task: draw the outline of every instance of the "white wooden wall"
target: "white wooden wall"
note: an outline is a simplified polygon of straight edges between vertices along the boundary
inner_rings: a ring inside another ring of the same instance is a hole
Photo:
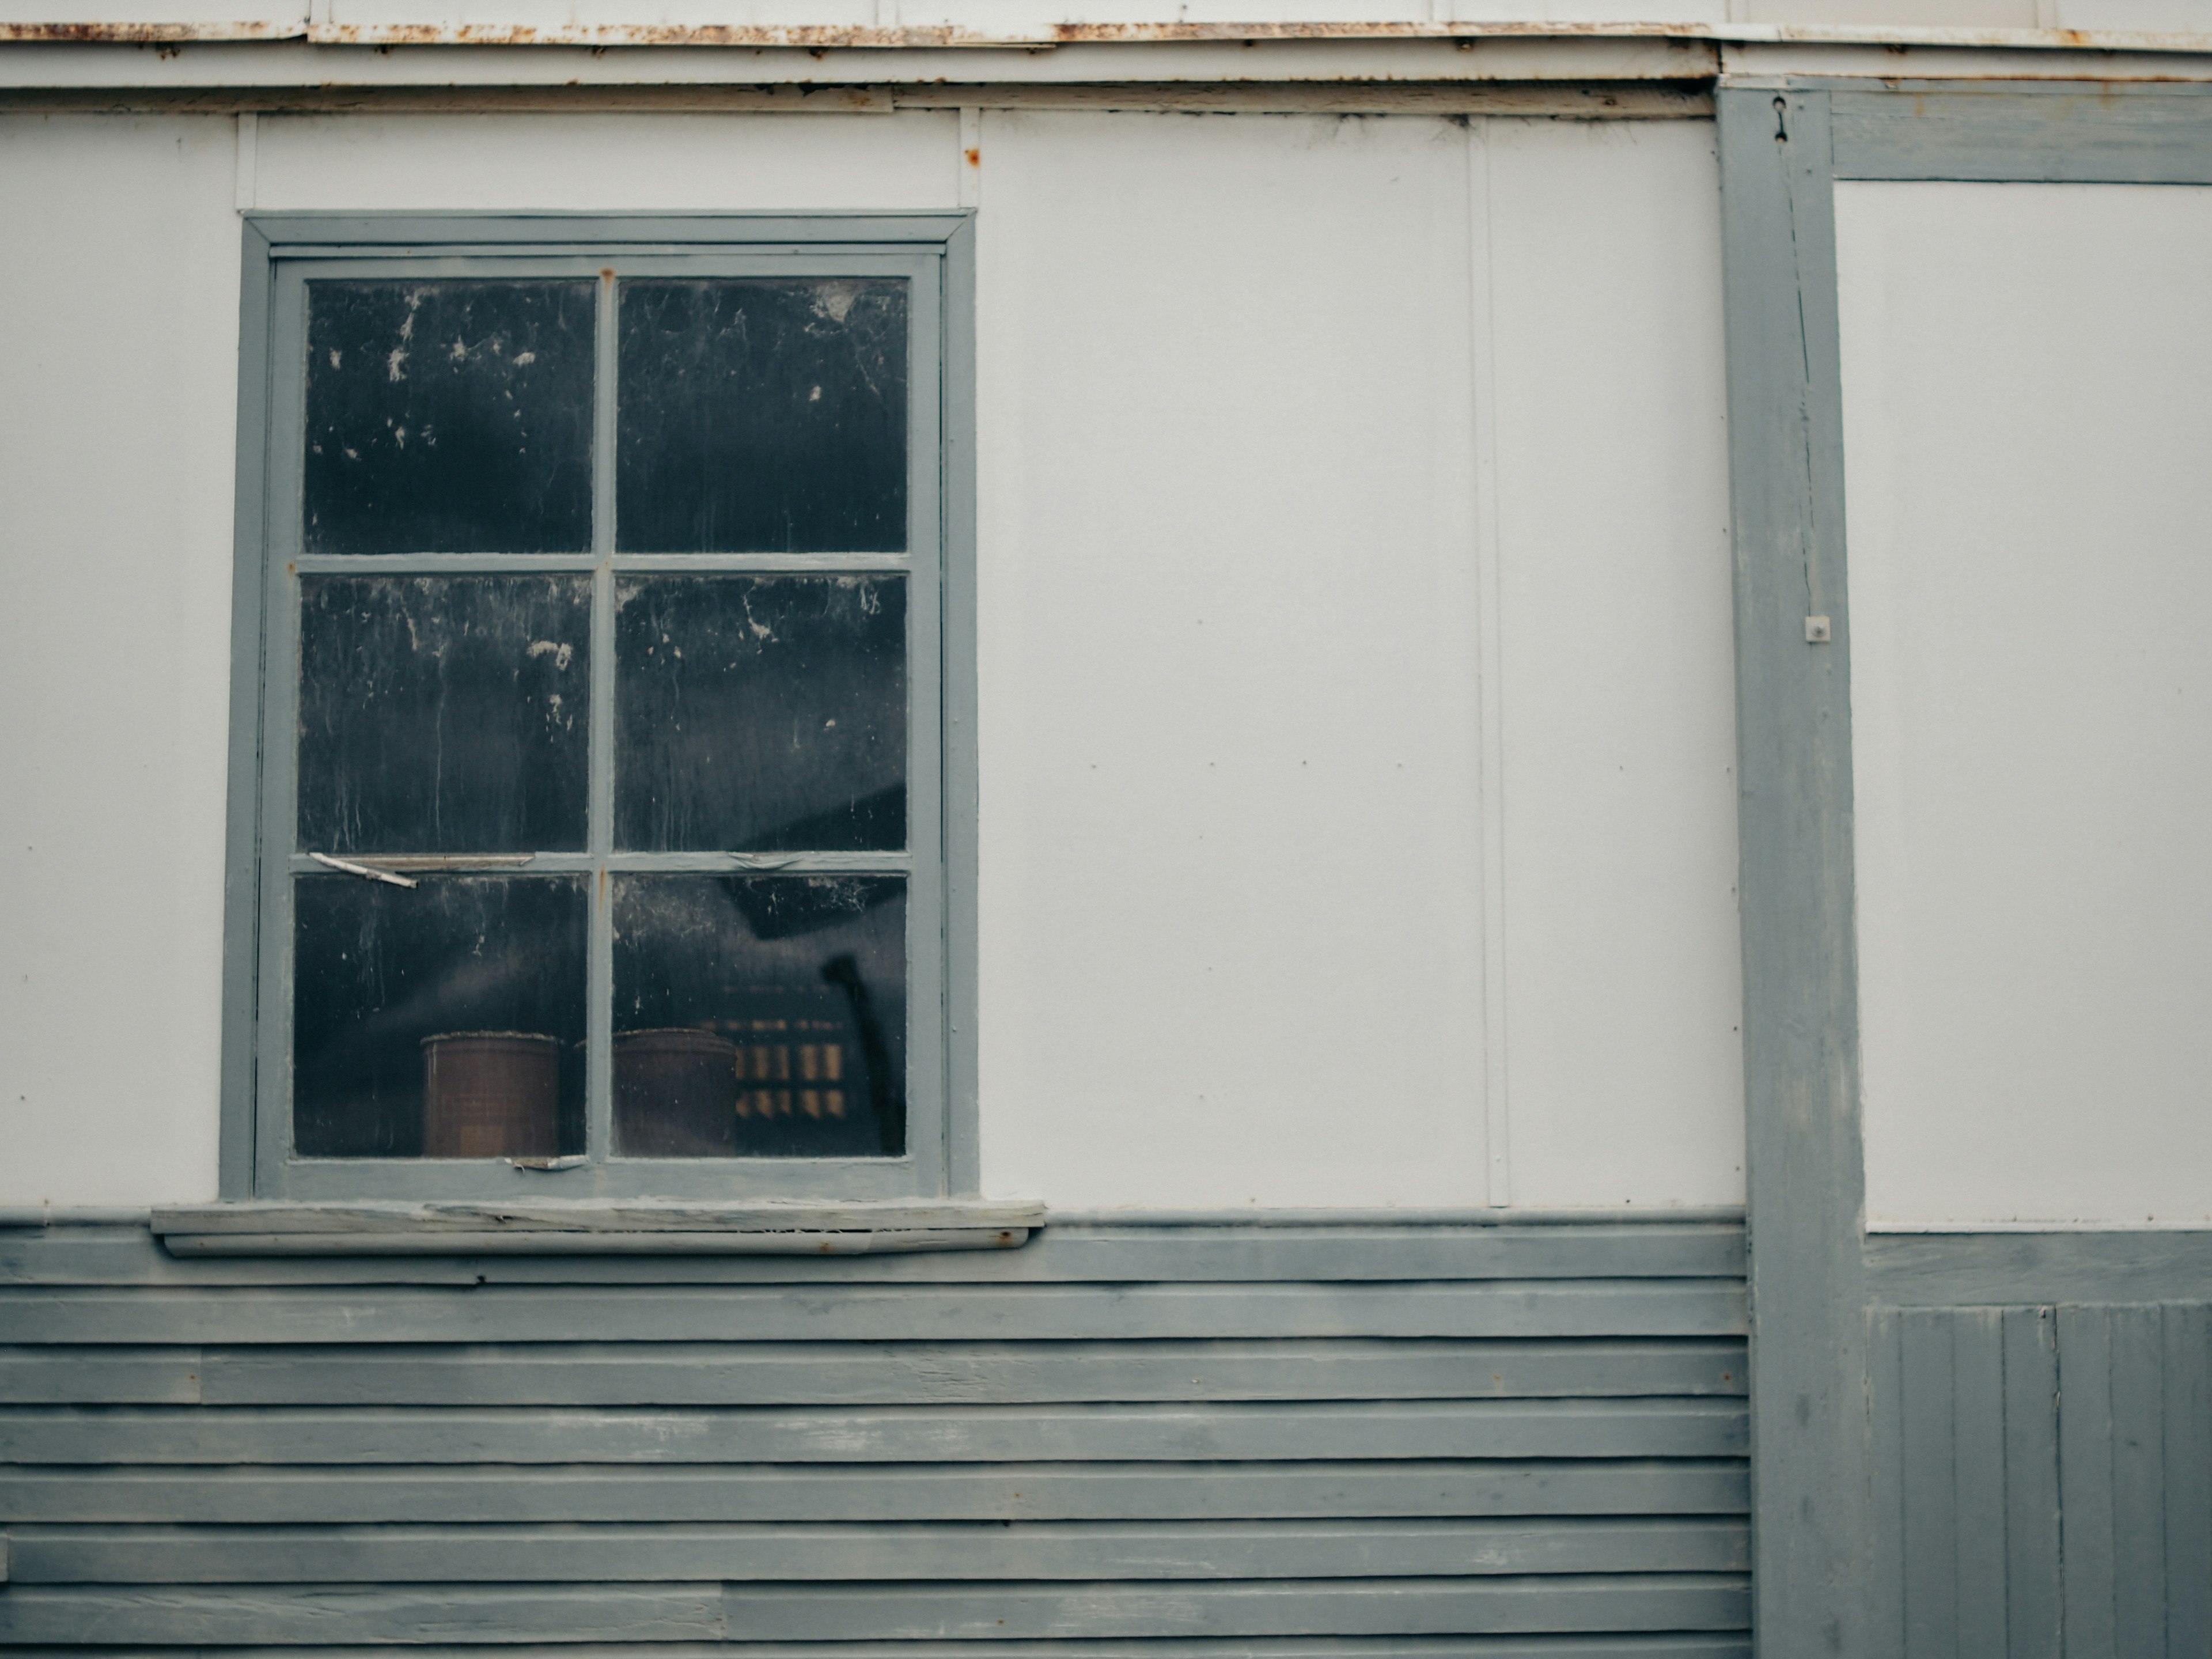
[[[988,1188],[1070,1206],[1513,1204],[1548,1207],[1732,1202],[1742,1195],[1729,609],[1715,161],[1706,125],[989,113],[982,119],[981,350],[983,1159]],[[229,118],[7,118],[0,123],[0,216],[27,250],[0,331],[12,392],[0,415],[0,520],[12,603],[0,610],[2,794],[0,1202],[131,1203],[213,1195],[238,270],[237,208],[945,208],[962,200],[957,118],[875,116],[262,118],[242,150]]]
[[[2212,730],[2204,623],[2212,612],[2212,189],[1911,184],[1838,187],[1869,1215],[1880,1225],[2021,1221],[2163,1224],[2212,1222]]]

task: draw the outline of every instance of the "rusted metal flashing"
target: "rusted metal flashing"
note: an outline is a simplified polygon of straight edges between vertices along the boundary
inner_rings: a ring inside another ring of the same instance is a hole
[[[278,113],[581,112],[690,113],[775,112],[876,113],[965,107],[1156,113],[1490,116],[1577,120],[1711,118],[1714,105],[1709,81],[1653,82],[1358,82],[1211,85],[1200,83],[944,84],[906,87],[681,86],[424,87],[124,88],[0,88],[0,111],[88,113]]]
[[[1754,45],[1846,45],[2114,52],[2212,52],[2212,33],[1847,25],[1717,24],[1637,21],[1441,22],[1409,21],[1060,23],[997,32],[945,26],[888,27],[860,25],[575,24],[548,27],[514,22],[332,23],[302,19],[225,22],[0,21],[0,43],[152,44],[301,40],[315,45],[641,47],[688,46],[799,50],[1045,50],[1071,45],[1238,44],[1287,41],[1477,41],[1504,39],[1655,40]]]

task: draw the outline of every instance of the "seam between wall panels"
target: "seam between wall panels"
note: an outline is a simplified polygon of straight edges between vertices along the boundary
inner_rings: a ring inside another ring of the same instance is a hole
[[[1509,1078],[1506,1039],[1501,593],[1492,246],[1489,120],[1480,117],[1467,122],[1467,262],[1468,277],[1470,375],[1474,419],[1479,695],[1479,835],[1481,865],[1483,1100],[1487,1204],[1502,1208],[1511,1202]]]

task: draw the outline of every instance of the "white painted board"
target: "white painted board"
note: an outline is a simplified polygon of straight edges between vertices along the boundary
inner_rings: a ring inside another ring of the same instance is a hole
[[[2212,1221],[2212,712],[2206,708],[2204,617],[2211,612],[2212,356],[2212,190],[2163,187],[1857,184],[1838,188],[1868,1205],[1875,1225],[2026,1221],[2145,1224]]]
[[[1613,1207],[1741,1203],[1744,1193],[1732,617],[1717,160],[1707,125],[1492,123],[1491,250],[1498,410],[1506,964],[1510,1193],[1516,1206]]]
[[[1515,1202],[1605,1206],[1728,1201],[1741,1194],[1724,497],[1712,152],[1703,126],[991,113],[981,123],[981,339],[984,1166],[988,1189],[1069,1206],[1480,1204],[1489,1195],[1485,1121],[1497,1117]],[[0,1202],[184,1202],[213,1196],[239,204],[266,209],[939,209],[962,199],[957,116],[264,117],[242,167],[227,118],[12,118],[0,155],[0,204],[45,252],[6,328],[19,374],[0,470],[15,604],[6,616],[5,817]],[[1478,452],[1493,464],[1498,659],[1480,656]],[[1477,434],[1473,372],[1486,334],[1497,422]],[[1504,1014],[1504,1099],[1488,1101],[1489,1010]],[[1503,908],[1482,906],[1485,835],[1503,858]],[[1503,993],[1484,988],[1486,929],[1502,929]],[[1482,752],[1486,673],[1501,746]]]
[[[9,589],[0,616],[0,1200],[131,1204],[215,1192],[240,252],[232,119],[0,116],[0,220],[19,251],[0,325],[8,394],[0,403],[0,556]]]
[[[1708,128],[1531,123],[1491,129],[1486,224],[1470,226],[1470,137],[1447,123],[988,114],[983,126],[983,1159],[988,1188],[1077,1204],[1480,1204],[1486,1201],[1480,865],[1485,817],[1504,835],[1509,1193],[1517,1203],[1577,1206],[1735,1201],[1742,1194],[1734,872],[1733,737],[1715,169]],[[1470,258],[1492,262],[1504,634],[1502,811],[1485,815],[1479,727]]]

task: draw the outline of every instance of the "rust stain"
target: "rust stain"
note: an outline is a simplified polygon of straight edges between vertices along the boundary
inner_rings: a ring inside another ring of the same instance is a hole
[[[980,149],[970,148],[964,152],[967,162],[970,167],[980,166]]]
[[[2212,52],[2212,33],[2051,29],[1568,21],[1458,22],[1341,21],[1231,22],[1061,23],[1032,32],[986,33],[949,26],[902,27],[608,24],[538,27],[511,23],[307,24],[298,22],[144,23],[0,21],[0,42],[154,45],[297,40],[320,46],[701,46],[805,51],[1006,49],[1040,51],[1063,46],[1323,41],[1437,40],[1470,49],[1485,40],[1520,39],[1644,40],[1680,46],[1724,43],[1985,48],[2168,53]]]

